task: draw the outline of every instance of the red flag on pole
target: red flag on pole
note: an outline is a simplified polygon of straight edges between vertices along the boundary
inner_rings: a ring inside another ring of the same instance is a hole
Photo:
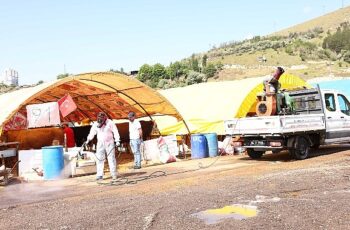
[[[62,117],[65,117],[75,110],[77,109],[77,107],[71,96],[68,94],[66,94],[63,98],[59,99],[58,103],[59,105],[59,109],[61,113]]]

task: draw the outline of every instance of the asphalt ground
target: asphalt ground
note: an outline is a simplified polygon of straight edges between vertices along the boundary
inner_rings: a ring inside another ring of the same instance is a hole
[[[317,229],[349,229],[350,221],[348,201],[350,197],[350,145],[342,145],[314,150],[311,157],[302,161],[292,160],[286,152],[265,155],[259,160],[252,160],[245,156],[225,156],[194,160],[188,160],[162,165],[150,166],[137,170],[120,167],[119,182],[112,184],[108,176],[100,183],[96,183],[94,175],[73,178],[56,181],[45,181],[26,183],[12,183],[5,187],[0,187],[0,229]]]

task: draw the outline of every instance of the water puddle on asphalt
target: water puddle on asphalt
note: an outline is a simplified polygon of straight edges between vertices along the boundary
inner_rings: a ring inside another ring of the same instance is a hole
[[[257,207],[255,206],[249,205],[233,204],[235,205],[228,206],[218,209],[210,209],[196,213],[195,213],[190,216],[196,217],[203,220],[207,224],[214,224],[220,222],[225,219],[230,218],[236,219],[237,220],[241,220],[257,216],[258,212]]]
[[[245,200],[249,205],[240,204],[236,204],[217,209],[210,209],[196,213],[192,214],[191,216],[198,218],[202,220],[207,224],[214,224],[223,221],[224,219],[233,218],[231,219],[242,220],[254,217],[258,215],[259,209],[254,205],[261,203],[273,203],[280,202],[282,198],[276,197],[269,197],[262,195],[256,195],[254,200]]]

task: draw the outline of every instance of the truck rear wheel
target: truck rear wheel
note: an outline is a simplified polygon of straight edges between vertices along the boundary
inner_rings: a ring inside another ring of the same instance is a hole
[[[248,148],[247,151],[248,156],[253,159],[257,159],[261,158],[264,153],[263,151],[256,151],[253,149]]]
[[[307,158],[309,156],[310,144],[308,140],[303,136],[298,136],[295,141],[293,148],[289,150],[291,156],[298,160],[302,160]]]

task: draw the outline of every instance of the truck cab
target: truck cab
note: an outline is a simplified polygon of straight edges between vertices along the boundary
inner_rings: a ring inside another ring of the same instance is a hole
[[[322,94],[324,99],[324,107],[326,124],[326,128],[325,143],[343,142],[350,141],[350,104],[348,98],[343,94],[337,91],[331,90],[322,90]]]

